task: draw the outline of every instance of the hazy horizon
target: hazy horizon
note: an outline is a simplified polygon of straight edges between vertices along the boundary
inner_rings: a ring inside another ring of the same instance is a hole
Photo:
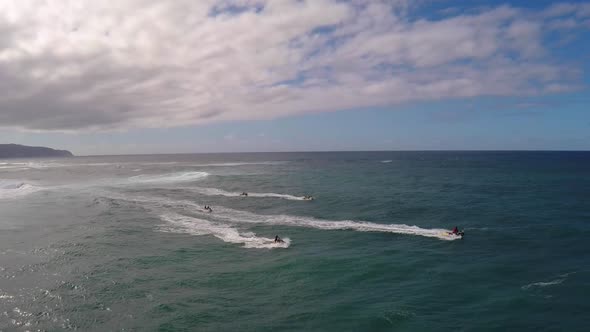
[[[534,150],[526,150],[522,149],[518,150],[495,150],[491,149],[485,150],[476,150],[462,149],[446,150],[442,149],[436,150],[407,150],[399,149],[397,150],[311,150],[273,151],[220,151],[198,152],[184,152],[168,153],[164,152],[142,153],[110,154],[74,154],[74,157],[98,157],[121,156],[139,156],[162,155],[173,155],[212,154],[280,154],[299,153],[369,153],[392,152],[590,152],[590,150],[544,150],[540,149]],[[60,150],[62,149],[59,147],[46,146],[53,149]],[[56,157],[33,157],[36,158],[46,158],[51,159]],[[17,143],[7,143],[10,144],[19,144]],[[13,159],[11,158],[3,158],[6,159]]]

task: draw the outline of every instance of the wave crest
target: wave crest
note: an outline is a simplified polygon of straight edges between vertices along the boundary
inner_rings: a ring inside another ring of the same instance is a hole
[[[546,282],[537,282],[528,284],[521,287],[521,289],[526,290],[527,290],[533,287],[544,287],[561,284],[564,280],[565,282],[565,278],[560,278],[562,279],[558,279]]]
[[[14,198],[21,197],[42,189],[42,188],[22,181],[12,180],[0,180],[0,199]]]
[[[145,183],[166,183],[185,182],[198,180],[206,177],[210,174],[206,172],[179,172],[175,173],[164,174],[150,175],[139,175],[128,178],[130,182]]]

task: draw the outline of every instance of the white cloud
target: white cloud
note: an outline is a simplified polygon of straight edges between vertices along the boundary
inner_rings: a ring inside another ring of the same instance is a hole
[[[165,2],[122,0],[117,2],[60,0],[48,1],[0,1],[0,126],[31,130],[70,131],[175,126],[219,121],[270,118],[309,112],[331,111],[361,107],[394,105],[409,101],[493,95],[533,94],[569,90],[575,86],[577,72],[555,62],[543,42],[543,31],[552,17],[577,21],[589,8],[570,4],[554,5],[539,13],[503,6],[472,14],[451,15],[437,21],[416,18],[419,8],[411,7],[407,1],[331,0],[180,0]]]
[[[586,17],[590,16],[590,3],[566,3],[557,3],[550,6],[544,10],[541,14],[544,18],[548,18],[561,17],[569,15],[574,15],[578,17]]]
[[[550,6],[542,12],[543,16],[546,17],[555,17],[572,14],[573,13],[578,9],[578,5],[571,3],[557,3]]]

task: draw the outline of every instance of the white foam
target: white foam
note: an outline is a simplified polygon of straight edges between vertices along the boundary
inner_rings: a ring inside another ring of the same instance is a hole
[[[176,173],[163,174],[153,175],[140,175],[129,178],[129,181],[133,182],[146,183],[167,183],[182,182],[193,181],[201,179],[206,177],[210,174],[206,172],[178,172]]]
[[[59,163],[52,160],[50,161],[30,161],[28,162],[0,163],[0,168],[22,168],[43,169],[47,168],[70,167],[87,167],[91,166],[96,167],[110,166],[114,166],[118,168],[122,168],[131,165],[171,165],[178,164],[178,162],[150,162],[146,163],[138,162],[102,162],[88,163],[78,162],[74,161],[70,163]]]
[[[533,287],[545,287],[560,284],[566,279],[564,278],[560,279],[558,279],[546,282],[537,282],[525,285],[521,287],[521,289],[526,290]]]
[[[220,206],[213,206],[214,213],[205,212],[200,205],[190,201],[184,200],[175,201],[159,198],[141,197],[137,196],[133,198],[126,197],[120,199],[153,204],[168,208],[171,207],[175,208],[188,209],[192,212],[210,216],[216,220],[234,224],[239,223],[244,223],[291,226],[312,228],[326,230],[350,230],[362,232],[379,232],[412,235],[435,238],[443,240],[450,241],[461,239],[459,236],[450,236],[448,230],[442,229],[427,229],[416,226],[412,226],[403,224],[382,224],[363,221],[343,220],[338,221],[330,220],[322,220],[310,217],[283,215],[260,215],[245,211],[236,210]]]
[[[169,165],[178,164],[178,162],[174,161],[172,162],[149,162],[145,163],[141,162],[135,163],[130,163],[132,164],[149,165]]]
[[[391,160],[382,160],[381,163],[390,163],[393,161]]]
[[[108,163],[90,163],[86,164],[80,163],[69,163],[71,164],[58,163],[52,160],[48,161],[32,161],[24,162],[4,163],[0,163],[0,168],[7,169],[13,168],[18,169],[42,169],[64,167],[90,166],[111,165]]]
[[[160,227],[161,231],[177,233],[185,233],[198,236],[205,235],[212,235],[221,240],[228,243],[242,244],[246,248],[265,248],[269,249],[278,248],[289,248],[291,239],[285,238],[283,243],[275,243],[273,238],[256,237],[256,234],[251,232],[241,233],[236,229],[228,225],[215,223],[205,220],[175,213],[166,213],[159,216],[166,224]]]
[[[215,188],[193,187],[194,188],[189,188],[189,190],[197,193],[209,196],[215,196],[238,197],[242,197],[240,192],[230,192]],[[248,196],[244,197],[245,198],[249,197],[270,198],[279,198],[289,200],[304,200],[304,198],[300,196],[295,196],[287,194],[271,193],[256,193],[248,192]]]
[[[99,163],[75,163],[64,165],[65,166],[111,166],[113,165],[118,166],[139,165],[171,165],[178,164],[178,162],[145,162],[147,163],[141,162],[103,162]]]
[[[0,163],[0,169],[9,170],[17,170],[28,169],[28,163],[20,162],[4,162]]]
[[[69,165],[56,163],[48,161],[31,161],[27,162],[23,162],[5,163],[0,163],[0,169],[20,169],[18,170],[27,169],[42,169],[56,167],[63,167]]]
[[[45,162],[39,161],[41,162],[27,162],[26,165],[28,168],[37,169],[53,168],[58,167],[64,167],[68,165],[64,164],[63,164],[51,162]]]
[[[43,188],[21,181],[15,180],[4,180],[0,179],[0,199],[18,198],[43,189]]]

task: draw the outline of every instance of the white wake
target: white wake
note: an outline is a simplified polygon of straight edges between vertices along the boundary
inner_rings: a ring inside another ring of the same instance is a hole
[[[167,223],[158,227],[163,232],[183,233],[200,236],[205,235],[211,235],[227,243],[242,244],[246,248],[265,248],[269,249],[280,248],[288,248],[290,245],[290,239],[284,238],[282,243],[275,243],[273,238],[258,237],[255,233],[249,232],[245,233],[241,233],[236,229],[228,225],[211,222],[206,220],[188,216],[175,213],[165,213],[160,215],[161,220]]]
[[[412,226],[403,224],[383,224],[363,221],[343,220],[338,221],[332,220],[322,220],[310,217],[286,215],[260,215],[248,212],[231,209],[223,207],[217,207],[215,218],[229,222],[240,223],[249,223],[292,226],[303,227],[327,230],[350,230],[362,232],[380,232],[413,235],[436,238],[449,241],[460,239],[459,237],[453,236],[449,236],[448,230],[442,229],[427,229],[416,226]]]
[[[361,232],[379,232],[411,235],[435,238],[442,240],[451,241],[460,239],[460,237],[454,236],[450,236],[448,230],[435,228],[429,229],[403,224],[383,224],[364,221],[344,220],[323,220],[310,217],[286,215],[261,215],[245,211],[236,210],[220,206],[212,206],[214,213],[204,212],[201,205],[185,200],[172,200],[161,198],[139,196],[131,197],[125,196],[119,199],[143,203],[154,204],[164,208],[172,208],[183,209],[192,213],[198,214],[226,223],[236,224],[243,223],[273,225],[280,225],[311,228],[326,230],[349,230]]]
[[[215,188],[193,187],[188,189],[190,191],[209,196],[216,196],[237,197],[241,197],[248,198],[246,197],[269,198],[277,198],[289,200],[297,200],[299,201],[304,200],[304,196],[296,196],[287,194],[273,193],[258,193],[248,192],[246,196],[242,196],[242,192],[232,192],[219,189]]]

